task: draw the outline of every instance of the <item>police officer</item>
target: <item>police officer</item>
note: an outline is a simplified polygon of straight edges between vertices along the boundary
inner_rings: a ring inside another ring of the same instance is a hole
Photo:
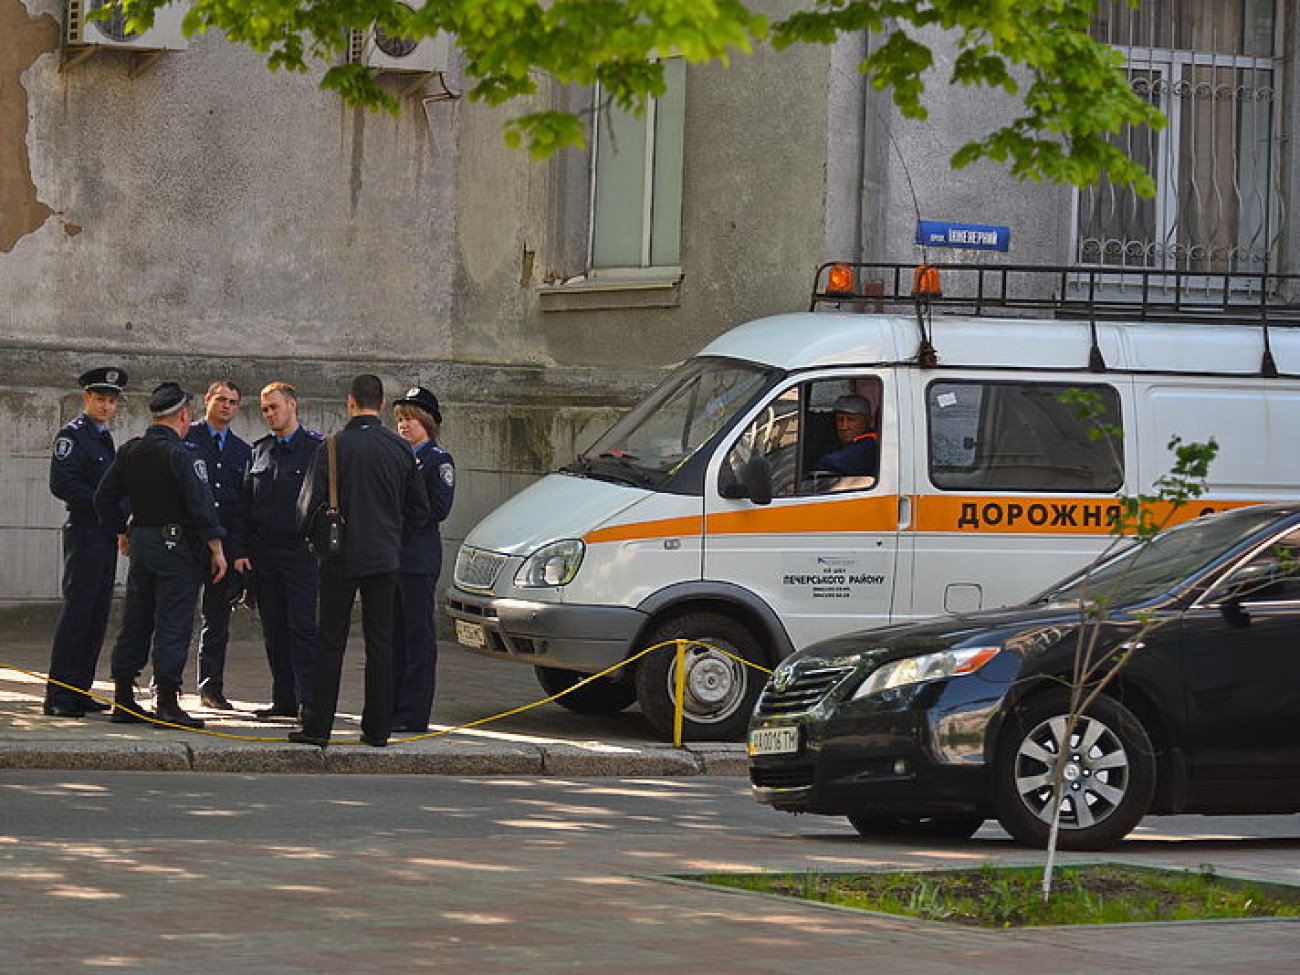
[[[442,542],[439,525],[449,514],[454,500],[455,468],[452,456],[436,442],[441,431],[442,417],[436,395],[424,387],[413,387],[393,403],[398,435],[410,445],[432,512],[424,527],[404,538],[400,556],[393,636],[393,668],[394,678],[393,731],[421,733],[427,732],[436,685],[437,644],[436,637],[436,588],[442,565]]]
[[[247,504],[243,491],[243,481],[253,455],[250,446],[229,428],[240,407],[241,391],[232,380],[223,379],[211,383],[204,397],[205,417],[192,423],[185,438],[194,448],[195,454],[205,462],[220,521],[227,533],[223,546],[230,566],[239,566],[246,557]],[[208,580],[204,583],[201,605],[202,622],[198,653],[198,687],[201,704],[210,709],[231,710],[232,706],[224,694],[224,670],[233,604],[240,573],[232,571],[219,581]]]
[[[311,459],[325,438],[299,424],[296,390],[286,382],[272,382],[263,388],[260,395],[261,413],[271,433],[254,442],[250,469],[244,483],[249,522],[249,555],[272,682],[271,704],[255,713],[261,719],[298,716],[300,706],[310,703],[317,643],[317,609],[318,565],[296,528],[297,499]],[[235,567],[243,571],[248,565],[237,561]]]
[[[111,719],[117,723],[141,722],[146,717],[133,698],[134,683],[152,653],[158,720],[195,729],[204,725],[181,709],[179,699],[198,594],[207,574],[216,583],[224,577],[227,568],[222,543],[227,531],[221,526],[209,483],[206,464],[182,438],[190,426],[192,395],[171,381],[155,388],[147,404],[153,421],[143,436],[125,443],[95,492],[95,505],[103,525],[118,535],[119,551],[130,558],[123,621],[111,658],[116,700]],[[129,532],[122,508],[124,498],[130,501],[131,518]]]
[[[63,527],[64,561],[62,579],[63,606],[55,630],[49,668],[50,678],[77,689],[90,690],[108,622],[117,558],[117,544],[112,532],[102,529],[95,512],[94,491],[116,455],[109,427],[128,377],[123,369],[103,366],[83,373],[78,381],[83,390],[83,411],[60,429],[54,441],[49,474],[50,491],[67,505],[67,519]],[[104,711],[108,707],[85,695],[50,682],[47,686],[43,711],[48,717],[81,718],[88,711]]]

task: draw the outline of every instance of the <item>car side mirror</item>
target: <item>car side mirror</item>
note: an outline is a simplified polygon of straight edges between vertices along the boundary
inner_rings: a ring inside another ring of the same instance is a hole
[[[742,481],[746,497],[755,505],[767,505],[771,503],[773,495],[772,470],[771,465],[765,456],[756,454],[746,462],[742,472]]]

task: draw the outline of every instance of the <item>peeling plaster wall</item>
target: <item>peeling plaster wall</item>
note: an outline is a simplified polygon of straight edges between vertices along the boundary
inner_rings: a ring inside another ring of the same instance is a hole
[[[106,52],[61,72],[57,46],[62,0],[0,0],[0,205],[0,494],[1,604],[58,597],[60,505],[47,492],[49,445],[57,427],[77,411],[74,377],[90,364],[121,364],[132,377],[115,429],[119,442],[142,431],[144,392],[167,377],[200,391],[214,376],[229,375],[243,386],[248,409],[237,428],[250,437],[260,434],[255,392],[268,380],[287,379],[304,395],[304,421],[322,431],[341,427],[346,381],[358,371],[375,371],[393,392],[416,382],[436,389],[445,406],[444,441],[457,459],[461,489],[445,534],[449,561],[468,528],[503,500],[586,446],[674,363],[744,318],[801,307],[826,240],[827,50],[737,58],[730,69],[693,70],[689,81],[682,301],[676,308],[613,312],[542,312],[536,287],[552,259],[548,236],[559,221],[585,221],[586,198],[558,195],[554,166],[583,171],[581,155],[542,165],[504,146],[500,125],[507,115],[549,105],[550,92],[499,111],[468,101],[407,101],[399,118],[353,111],[318,87],[319,74],[271,73],[259,57],[214,35],[197,37],[132,78],[130,56]]]

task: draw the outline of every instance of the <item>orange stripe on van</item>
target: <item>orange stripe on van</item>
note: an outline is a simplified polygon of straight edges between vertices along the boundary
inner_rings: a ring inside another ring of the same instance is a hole
[[[583,540],[588,543],[643,540],[650,539],[701,535],[703,530],[703,518],[699,516],[683,517],[632,523],[597,529],[583,536]]]
[[[925,495],[914,497],[914,531],[1007,534],[1052,534],[1085,535],[1108,534],[1122,511],[1121,501],[1113,497],[1043,497],[974,495],[968,496]],[[1160,525],[1181,523],[1207,514],[1241,507],[1260,502],[1194,499],[1175,511],[1172,502],[1153,502],[1149,506],[1154,522]]]
[[[793,504],[782,503],[708,515],[707,532],[714,535],[829,533],[840,532],[892,531],[897,528],[897,495],[867,498],[858,497],[839,499],[825,498],[815,502]],[[705,530],[705,519],[698,517],[683,517],[616,525],[595,530],[583,536],[586,543],[628,541],[699,535]]]

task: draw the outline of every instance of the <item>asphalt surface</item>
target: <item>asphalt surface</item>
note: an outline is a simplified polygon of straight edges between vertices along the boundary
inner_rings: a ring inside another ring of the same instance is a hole
[[[364,659],[359,623],[354,626],[345,662],[338,717],[329,749],[288,743],[285,735],[297,725],[288,720],[261,722],[251,712],[269,703],[270,678],[257,620],[242,609],[234,619],[226,669],[226,694],[237,710],[229,712],[203,710],[192,686],[195,666],[191,652],[183,706],[208,723],[200,732],[149,726],[111,724],[103,714],[78,720],[47,717],[40,712],[45,688],[38,675],[46,673],[52,621],[45,618],[0,620],[0,768],[103,769],[148,771],[413,773],[539,775],[745,775],[744,747],[736,743],[697,743],[678,749],[660,740],[635,707],[609,718],[578,715],[552,702],[498,719],[494,717],[546,698],[529,667],[482,658],[447,640],[441,643],[431,736],[396,735],[387,748],[377,749],[359,743]],[[107,661],[117,627],[114,619],[101,658],[95,692],[102,700],[112,700]]]
[[[992,824],[966,842],[865,842],[840,819],[787,816],[756,805],[736,777],[574,778],[552,776],[254,775],[7,770],[0,773],[0,970],[9,971],[254,972],[293,975],[424,970],[477,973],[593,970],[631,975],[672,972],[903,973],[910,975],[1164,973],[1279,975],[1295,971],[1300,919],[989,930],[910,920],[704,886],[705,873],[768,870],[819,873],[1005,864],[1042,865],[1043,853],[1016,847]],[[1195,870],[1212,863],[1220,873],[1300,884],[1300,817],[1149,820],[1106,859]]]

